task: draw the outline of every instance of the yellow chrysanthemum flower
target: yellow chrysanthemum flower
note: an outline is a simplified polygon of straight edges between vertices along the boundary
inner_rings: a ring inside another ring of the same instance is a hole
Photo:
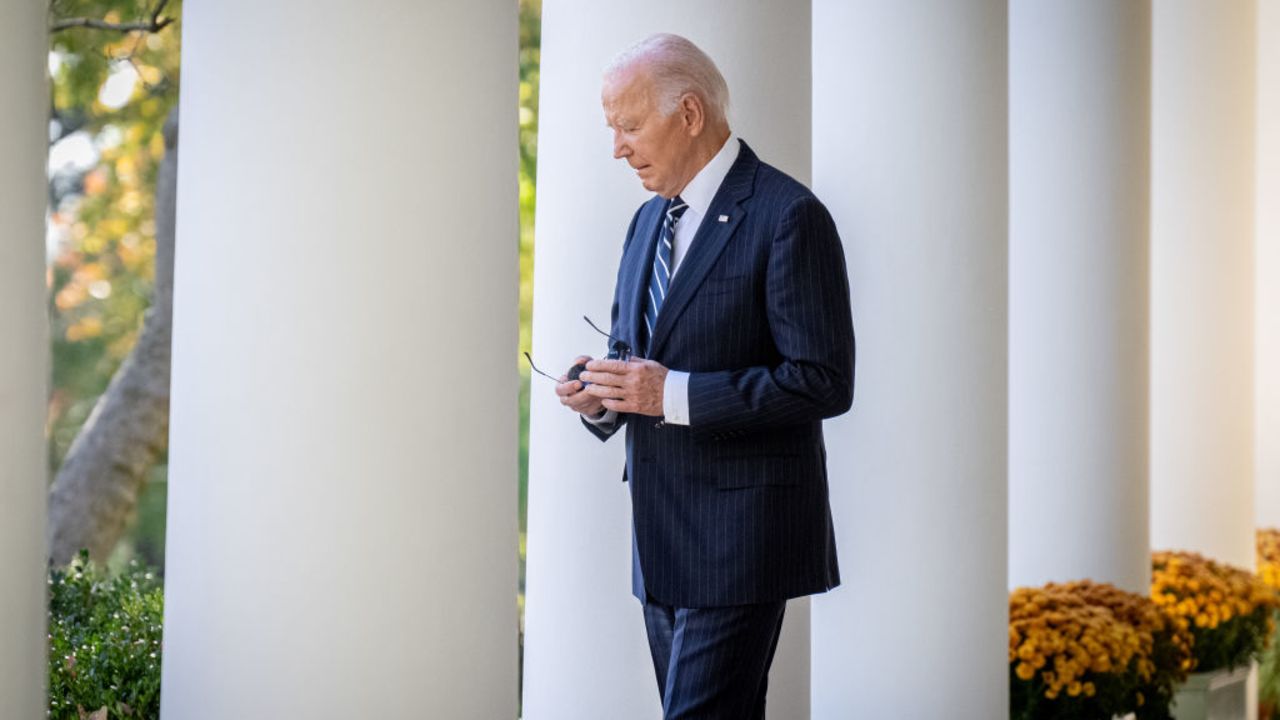
[[[1153,571],[1151,597],[1180,629],[1191,629],[1199,658],[1215,657],[1220,664],[1223,653],[1230,655],[1238,651],[1220,645],[1228,635],[1218,631],[1224,624],[1239,620],[1255,627],[1280,606],[1280,598],[1275,589],[1265,584],[1265,577],[1187,552],[1158,552],[1153,554]],[[1259,567],[1266,567],[1268,552],[1276,553],[1277,548],[1259,534]]]

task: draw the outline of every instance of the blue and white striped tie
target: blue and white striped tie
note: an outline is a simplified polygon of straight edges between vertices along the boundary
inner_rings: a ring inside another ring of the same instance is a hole
[[[657,317],[665,298],[670,282],[674,234],[676,224],[689,206],[677,195],[669,203],[654,259],[652,275],[649,283],[646,309],[644,317],[646,325],[645,353],[647,357],[649,344],[653,336],[653,331],[657,324]]]

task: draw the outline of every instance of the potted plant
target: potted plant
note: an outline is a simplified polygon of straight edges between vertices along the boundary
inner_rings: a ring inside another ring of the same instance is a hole
[[[1253,573],[1211,560],[1195,553],[1166,551],[1154,553],[1151,597],[1179,628],[1187,630],[1193,635],[1194,671],[1175,696],[1173,711],[1176,720],[1216,720],[1218,713],[1230,714],[1243,712],[1247,677],[1252,661],[1260,658],[1275,629],[1274,611],[1280,606],[1276,594]]]
[[[1142,720],[1166,720],[1175,687],[1184,679],[1191,664],[1191,636],[1160,611],[1150,599],[1105,584],[1083,581],[1032,588],[1018,588],[1010,596],[1010,626],[1011,720],[1105,720],[1130,713]]]

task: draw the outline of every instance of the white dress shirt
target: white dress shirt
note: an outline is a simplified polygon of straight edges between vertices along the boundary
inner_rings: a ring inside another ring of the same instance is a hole
[[[677,283],[678,270],[708,211],[711,203],[739,154],[740,146],[736,135],[731,132],[721,149],[694,177],[678,195],[689,206],[677,222],[673,239],[670,285]],[[690,423],[688,401],[688,389],[689,373],[668,368],[663,393],[663,405],[664,421],[671,424],[686,425]],[[599,417],[584,416],[590,422],[606,426],[616,422],[617,412],[609,410]]]

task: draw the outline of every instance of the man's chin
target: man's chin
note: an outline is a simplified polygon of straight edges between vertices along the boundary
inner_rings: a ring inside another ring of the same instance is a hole
[[[645,190],[656,193],[665,197],[670,198],[670,195],[667,195],[662,192],[662,186],[655,182],[642,179],[641,182]]]

